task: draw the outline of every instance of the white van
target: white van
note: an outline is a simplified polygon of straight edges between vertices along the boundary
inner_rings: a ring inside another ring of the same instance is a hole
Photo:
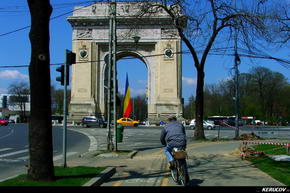
[[[208,122],[210,121],[203,120],[203,128],[206,129],[211,130],[215,128],[215,124],[213,123]],[[194,118],[190,123],[190,128],[195,129],[195,124],[196,126],[195,120]]]

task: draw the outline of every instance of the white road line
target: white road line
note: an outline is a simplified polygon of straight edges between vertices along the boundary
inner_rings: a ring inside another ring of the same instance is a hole
[[[17,160],[28,160],[29,158],[29,156],[25,156],[17,158]]]
[[[59,156],[54,156],[53,161],[55,161],[59,160],[63,158],[63,155],[57,155]],[[66,156],[70,156],[78,153],[76,152],[68,152]]]
[[[71,129],[73,131],[81,133],[85,135],[89,138],[90,142],[90,146],[88,151],[90,152],[92,151],[96,151],[98,148],[98,143],[95,137],[91,135],[88,133],[82,131]]]
[[[3,151],[11,150],[13,148],[2,148],[4,149],[0,149],[0,152]]]
[[[14,129],[9,128],[10,130],[10,131],[7,135],[3,136],[0,137],[0,139],[3,139],[13,134],[14,133]]]
[[[0,158],[7,157],[13,155],[20,154],[26,152],[28,152],[28,149],[26,149],[22,150],[13,152],[0,155]]]
[[[61,155],[54,156],[53,160],[55,161],[59,160],[63,158],[63,157],[62,153]],[[29,158],[29,156],[25,156],[17,158],[17,160],[28,160]],[[74,155],[78,153],[76,152],[68,152],[67,155],[68,156]]]

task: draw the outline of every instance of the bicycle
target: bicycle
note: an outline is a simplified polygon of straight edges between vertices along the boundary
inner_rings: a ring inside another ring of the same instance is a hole
[[[187,172],[187,166],[186,162],[187,154],[185,150],[183,149],[173,148],[172,154],[174,159],[174,166],[171,170],[171,175],[175,183],[185,186],[187,185],[189,181],[189,177]]]

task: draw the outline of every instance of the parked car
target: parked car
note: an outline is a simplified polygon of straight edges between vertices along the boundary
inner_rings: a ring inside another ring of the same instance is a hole
[[[52,121],[54,121],[58,123],[62,123],[63,119],[63,116],[61,115],[52,115],[51,117]]]
[[[81,123],[83,127],[92,127],[92,126],[96,127],[105,128],[107,125],[107,123],[101,118],[93,116],[86,116],[82,118],[82,122]]]
[[[141,123],[138,121],[134,120],[130,118],[121,118],[117,120],[117,123],[122,125],[123,126],[132,126],[136,127]]]
[[[203,128],[206,129],[211,130],[215,128],[215,124],[205,120],[203,120]],[[195,120],[194,118],[190,123],[190,128],[195,129],[195,124],[196,126]]]
[[[0,118],[0,126],[7,126],[9,122],[7,122],[9,121],[3,118]]]

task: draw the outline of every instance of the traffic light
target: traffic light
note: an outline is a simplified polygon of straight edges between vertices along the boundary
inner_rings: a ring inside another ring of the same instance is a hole
[[[61,82],[61,85],[65,85],[65,78],[66,80],[66,85],[69,85],[69,65],[77,63],[76,62],[76,54],[73,52],[69,50],[66,50],[66,63],[60,67],[56,69],[56,71],[61,72],[61,76],[56,78],[57,81]]]
[[[75,64],[76,62],[76,54],[74,52],[67,50],[66,51],[66,60],[67,64],[72,65],[70,64]]]
[[[64,74],[65,76],[64,71],[64,67],[66,66],[62,65],[55,70],[61,73],[61,76],[57,77],[56,76],[56,81],[62,82],[61,83],[61,85],[64,85]]]
[[[66,72],[66,76],[65,74],[66,80],[66,85],[69,85],[69,71],[70,73],[69,65],[67,65]]]

